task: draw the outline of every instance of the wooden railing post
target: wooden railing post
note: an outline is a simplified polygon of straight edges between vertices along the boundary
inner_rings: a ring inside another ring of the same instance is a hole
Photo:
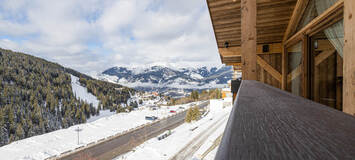
[[[257,44],[256,40],[257,36],[256,29],[256,24],[257,6],[256,0],[242,0],[241,3],[241,44],[242,66],[242,76],[243,80],[257,80],[256,69],[256,54]]]

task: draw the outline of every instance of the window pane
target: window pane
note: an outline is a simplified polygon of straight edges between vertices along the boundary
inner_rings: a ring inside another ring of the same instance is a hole
[[[311,44],[312,53],[311,51],[312,65],[312,99],[317,102],[321,103],[328,106],[342,110],[342,82],[343,76],[342,72],[343,68],[343,52],[344,38],[343,21],[339,21],[339,22],[322,31],[311,37]]]
[[[303,63],[302,50],[302,42],[300,42],[296,44],[288,48],[287,47],[288,61],[288,67],[287,86],[287,90],[292,93],[296,95],[302,96],[303,87],[302,83],[303,79],[302,76],[303,72],[302,61]]]
[[[300,30],[315,18],[321,14],[326,10],[336,3],[339,0],[310,0],[302,17],[298,25],[295,33]]]

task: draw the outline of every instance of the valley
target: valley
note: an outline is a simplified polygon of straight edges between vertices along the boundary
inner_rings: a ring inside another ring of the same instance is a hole
[[[93,75],[96,79],[103,80],[110,82],[115,83],[133,88],[137,90],[146,91],[150,92],[155,91],[171,97],[178,98],[184,97],[188,95],[192,90],[198,90],[200,91],[208,89],[221,88],[226,88],[228,81],[232,79],[233,73],[232,67],[228,66],[204,67],[187,67],[173,68],[169,66],[160,66],[152,65],[154,66],[138,67],[113,67],[106,70],[96,75]]]

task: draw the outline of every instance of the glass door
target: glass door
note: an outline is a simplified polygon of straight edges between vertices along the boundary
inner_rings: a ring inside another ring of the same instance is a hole
[[[342,100],[343,62],[343,49],[344,41],[343,21],[340,21],[322,31],[319,32],[311,37],[310,38],[311,45],[310,49],[311,69],[311,96],[312,100],[339,110],[342,110]]]

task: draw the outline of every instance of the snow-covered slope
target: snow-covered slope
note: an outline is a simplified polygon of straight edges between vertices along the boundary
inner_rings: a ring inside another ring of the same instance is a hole
[[[96,108],[98,107],[99,101],[96,96],[88,92],[87,88],[82,86],[79,81],[79,78],[75,76],[71,75],[71,82],[73,93],[76,97],[78,99],[85,101],[89,104],[91,104]],[[97,120],[101,118],[111,116],[117,113],[114,111],[112,112],[108,109],[105,110],[100,110],[100,114],[98,115],[91,116],[87,121],[89,123]]]
[[[98,106],[99,102],[96,96],[93,95],[87,91],[87,88],[80,85],[79,78],[75,76],[71,75],[71,84],[73,92],[77,99],[79,99],[85,101],[89,104],[92,104],[96,109]]]
[[[232,79],[233,72],[232,67],[228,66],[222,66],[209,68],[207,67],[200,67],[194,68],[190,67],[182,68],[175,68],[164,66],[149,66],[147,67],[115,67],[108,69],[101,73],[96,76],[97,79],[118,83],[122,85],[126,86],[140,90],[149,91],[158,91],[162,93],[165,93],[173,91],[175,94],[179,94],[173,90],[182,89],[189,92],[193,89],[197,89],[222,88],[226,86],[228,81]]]
[[[157,110],[153,110],[143,107],[139,110],[134,111],[127,113],[123,113],[115,114],[111,116],[99,119],[93,122],[77,125],[67,128],[36,136],[13,142],[13,143],[0,147],[0,160],[36,160],[45,159],[52,156],[59,155],[64,152],[69,151],[82,146],[85,146],[90,143],[99,141],[101,139],[115,135],[136,127],[151,122],[145,119],[145,115],[155,115],[161,118],[163,118],[173,114],[169,113],[170,109],[178,110],[181,106],[185,108],[193,105],[190,104],[197,104],[200,102],[194,102],[189,104],[166,107],[162,107]],[[78,127],[81,129],[79,143],[77,141],[77,132],[75,131]]]

